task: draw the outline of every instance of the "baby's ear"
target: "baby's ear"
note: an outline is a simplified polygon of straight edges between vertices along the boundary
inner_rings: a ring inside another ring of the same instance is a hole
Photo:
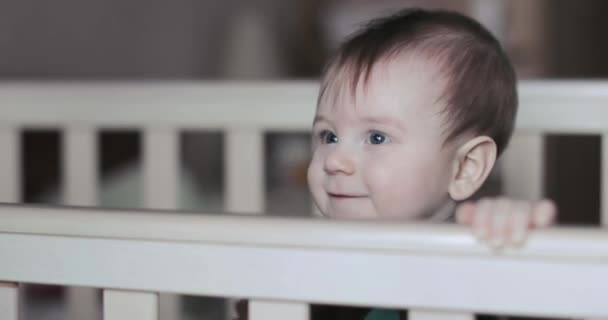
[[[479,136],[465,142],[457,151],[452,168],[452,179],[449,186],[449,193],[451,198],[456,201],[464,200],[472,196],[481,186],[489,175],[493,168],[496,161],[497,151],[497,146],[493,139],[487,136]]]

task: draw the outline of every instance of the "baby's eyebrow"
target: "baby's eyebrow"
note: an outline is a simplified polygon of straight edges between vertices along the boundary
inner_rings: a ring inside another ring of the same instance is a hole
[[[366,123],[384,125],[388,125],[401,130],[405,130],[401,122],[393,118],[389,117],[365,117],[361,120]]]
[[[329,123],[330,122],[325,116],[321,115],[316,115],[313,122],[313,125],[319,122],[325,122]]]

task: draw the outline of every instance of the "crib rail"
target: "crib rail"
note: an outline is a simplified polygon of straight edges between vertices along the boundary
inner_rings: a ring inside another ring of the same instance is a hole
[[[135,129],[142,133],[144,183],[142,207],[156,209],[176,209],[179,190],[179,135],[182,130],[195,129],[218,130],[224,133],[224,189],[224,211],[261,214],[265,211],[264,194],[264,133],[271,131],[289,132],[309,130],[313,115],[318,83],[305,81],[283,82],[145,82],[140,83],[102,82],[68,83],[0,82],[0,150],[4,151],[0,159],[0,202],[19,202],[21,198],[20,133],[22,129],[54,128],[60,130],[62,139],[63,205],[94,206],[98,204],[99,182],[98,171],[99,163],[97,131],[107,129]],[[503,158],[500,169],[505,193],[510,196],[535,199],[543,195],[543,135],[548,133],[597,134],[602,135],[602,152],[601,185],[605,187],[608,179],[608,82],[576,81],[522,81],[519,86],[520,102],[516,131],[510,146]],[[90,291],[71,288],[69,294],[70,306],[92,305],[95,298]],[[608,188],[601,187],[602,224],[608,225]],[[171,299],[164,296],[160,300],[167,315],[160,319],[171,319],[177,303],[170,303]],[[91,318],[83,313],[93,308],[70,307],[70,319]],[[12,290],[10,284],[0,290]]]
[[[166,152],[177,149],[178,135],[181,130],[194,129],[220,130],[225,134],[226,184],[225,208],[229,211],[260,213],[264,211],[263,156],[263,135],[270,131],[308,131],[313,117],[318,83],[308,81],[283,81],[277,82],[133,82],[46,83],[10,82],[0,84],[0,93],[3,103],[0,113],[0,148],[10,151],[0,161],[0,175],[3,179],[0,200],[15,201],[19,198],[19,130],[23,128],[60,128],[65,142],[64,170],[66,177],[64,196],[77,202],[66,201],[67,204],[95,204],[97,182],[92,169],[96,168],[95,135],[98,129],[128,128],[141,131],[144,143],[145,182],[163,179],[171,186],[176,183],[177,154]],[[514,138],[502,161],[502,169],[506,194],[515,197],[535,199],[543,195],[543,135],[548,133],[597,134],[602,136],[602,158],[608,160],[608,83],[600,81],[544,81],[522,81],[519,86],[520,106]],[[146,206],[166,208],[171,200],[160,206],[153,204],[160,188],[146,182],[144,190]],[[608,188],[602,188],[602,221],[608,221]],[[608,179],[608,169],[602,168],[602,186]],[[82,196],[79,190],[89,190],[87,196]]]
[[[118,82],[105,82],[64,83],[10,82],[0,83],[0,95],[3,100],[0,121],[2,125],[36,127],[65,127],[78,126],[113,128],[153,127],[222,129],[233,128],[252,128],[273,131],[309,130],[312,120],[318,87],[318,83],[311,81],[244,82]],[[517,131],[572,133],[603,133],[608,127],[608,111],[605,107],[608,99],[608,83],[604,81],[527,80],[519,83],[520,107],[517,124]]]
[[[0,201],[15,201],[19,200],[19,131],[23,128],[60,128],[64,142],[64,203],[94,205],[97,201],[97,178],[94,171],[97,167],[96,144],[96,132],[101,129],[124,128],[139,130],[143,135],[145,178],[144,191],[145,207],[170,208],[175,206],[175,195],[177,184],[179,131],[191,129],[221,130],[225,138],[225,210],[230,211],[261,213],[265,210],[264,200],[263,165],[264,133],[272,131],[308,131],[312,120],[318,84],[314,82],[296,81],[277,82],[148,82],[142,83],[100,82],[78,83],[1,83],[0,89],[3,105],[0,111],[0,149],[9,151],[0,160]],[[608,159],[608,82],[595,81],[524,81],[519,84],[520,109],[512,142],[501,162],[505,193],[514,197],[535,199],[543,196],[543,135],[550,133],[597,134],[602,136],[602,158]],[[608,222],[608,188],[602,188],[602,222]],[[602,167],[602,186],[608,179],[608,169]],[[153,181],[166,181],[159,184]]]
[[[157,319],[157,292],[251,298],[254,308],[252,319],[306,319],[307,303],[328,303],[370,306],[463,313],[481,312],[563,317],[608,317],[608,307],[604,298],[608,282],[608,234],[596,229],[559,228],[534,234],[525,248],[497,253],[475,243],[469,232],[459,226],[404,225],[381,222],[368,223],[287,218],[257,218],[242,216],[178,214],[160,211],[115,211],[74,208],[51,208],[5,205],[0,207],[0,280],[9,283],[37,283],[104,288],[106,319],[119,319],[134,308],[145,316],[139,319]],[[3,295],[0,288],[0,305],[17,305]],[[261,315],[255,318],[255,305]]]
[[[127,82],[57,83],[53,84],[27,83],[5,83],[0,85],[0,95],[3,101],[0,123],[17,124],[36,127],[62,127],[81,126],[111,128],[142,128],[150,127],[192,129],[218,129],[239,128],[288,131],[295,130],[308,130],[312,123],[318,86],[316,82],[278,82]]]

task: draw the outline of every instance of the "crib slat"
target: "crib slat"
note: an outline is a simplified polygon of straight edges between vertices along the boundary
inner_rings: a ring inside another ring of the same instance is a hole
[[[8,127],[2,127],[0,130],[0,150],[2,150],[3,154],[0,158],[0,202],[18,202],[20,198],[20,162],[19,133],[17,129]]]
[[[258,214],[264,211],[265,190],[264,180],[264,149],[263,132],[256,130],[250,130],[244,129],[240,130],[232,129],[226,133],[225,146],[225,183],[226,187],[225,194],[225,209],[230,212],[247,213],[253,213]]]
[[[543,195],[544,186],[543,181],[544,176],[543,167],[544,156],[543,137],[540,133],[525,133],[514,135],[506,151],[501,160],[501,175],[503,183],[503,194],[507,196],[527,200],[539,200]]]
[[[144,199],[146,208],[161,209],[176,209],[178,205],[177,201],[178,187],[178,172],[179,168],[178,155],[179,149],[178,144],[179,138],[177,132],[171,129],[152,128],[146,130],[144,134],[144,151],[143,155],[144,169]]]
[[[264,148],[263,133],[257,130],[245,129],[231,129],[225,133],[224,148],[224,177],[225,182],[224,199],[224,205],[225,211],[230,212],[256,214],[261,214],[264,209],[265,196],[264,171]],[[226,319],[233,319],[236,301],[237,300],[227,299],[225,309]]]
[[[601,214],[600,220],[603,227],[608,227],[608,133],[604,133],[602,136],[601,151],[601,163],[600,167],[601,177],[600,187],[601,191],[601,198],[600,202]]]
[[[6,283],[0,282],[0,314],[2,319],[11,320],[18,320],[18,311],[19,305],[18,296],[18,285],[14,283]]]
[[[413,320],[471,320],[475,319],[474,314],[469,313],[453,312],[449,312],[433,310],[413,309],[408,311],[408,319]]]
[[[159,320],[158,312],[159,306],[158,296],[156,293],[148,292],[121,291],[113,290],[103,290],[103,320]]]
[[[66,300],[67,300],[67,320],[92,319],[100,319],[100,315],[99,311],[101,308],[98,299],[99,290],[94,288],[82,287],[68,287]]]
[[[97,178],[98,158],[96,133],[94,128],[69,128],[65,133],[63,167],[65,192],[64,193],[64,202],[69,205],[86,206],[93,206],[97,204],[98,184]]]
[[[601,137],[601,155],[600,170],[601,174],[600,189],[601,194],[600,203],[600,223],[604,228],[608,227],[608,133],[603,133]],[[588,318],[584,320],[608,320],[608,317],[604,317],[600,318]]]
[[[309,308],[308,304],[272,301],[252,300],[249,303],[249,320],[281,320],[285,319],[296,320],[309,320]]]
[[[95,206],[98,202],[97,198],[98,192],[97,166],[98,152],[96,134],[95,129],[90,127],[70,127],[64,133],[63,179],[64,183],[63,202],[68,205],[79,206]],[[98,290],[92,288],[78,287],[69,287],[67,290],[67,319],[71,320],[88,319],[99,319],[99,314],[100,306],[98,300]]]
[[[178,132],[172,129],[164,128],[147,128],[144,133],[144,151],[143,155],[144,169],[144,200],[146,208],[155,209],[178,209],[178,201],[177,197],[178,193],[179,156],[179,136]],[[160,294],[159,300],[159,319],[164,320],[180,319],[180,300],[179,296],[172,294]]]

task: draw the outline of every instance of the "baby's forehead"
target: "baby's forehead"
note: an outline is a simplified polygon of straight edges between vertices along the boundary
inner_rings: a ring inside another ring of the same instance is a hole
[[[317,107],[353,106],[354,107],[362,105],[372,107],[376,104],[393,100],[401,100],[405,108],[411,104],[427,107],[439,104],[443,106],[448,88],[448,77],[439,66],[437,62],[414,55],[403,55],[379,60],[366,70],[361,70],[352,65],[344,65],[334,69],[332,74],[327,75],[323,82]]]

